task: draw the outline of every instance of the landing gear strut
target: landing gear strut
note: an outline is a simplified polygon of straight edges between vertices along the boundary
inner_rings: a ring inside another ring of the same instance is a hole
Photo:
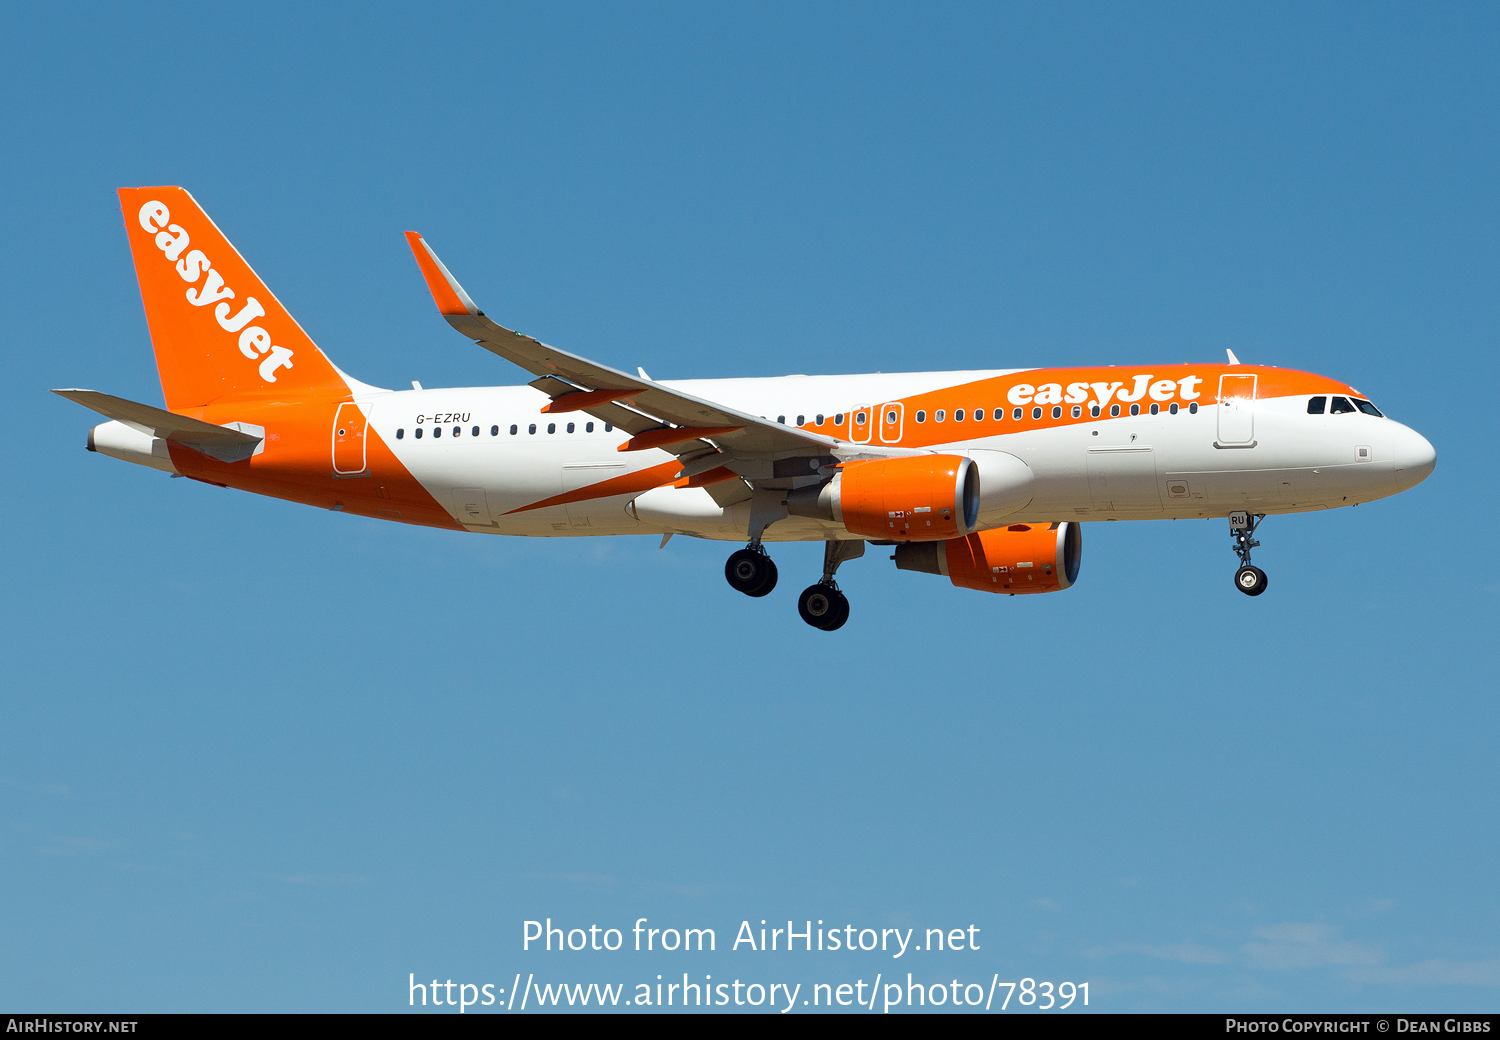
[[[865,545],[864,540],[825,541],[824,573],[819,582],[802,591],[798,601],[799,614],[806,623],[821,630],[833,631],[843,626],[850,615],[850,606],[847,597],[840,591],[834,578],[837,568],[843,562],[863,556]]]
[[[1250,514],[1244,511],[1234,511],[1229,516],[1231,533],[1235,540],[1234,550],[1242,563],[1234,577],[1235,587],[1248,596],[1257,596],[1263,593],[1268,585],[1268,578],[1264,571],[1251,564],[1251,550],[1261,544],[1253,536],[1260,523],[1265,519],[1265,514]]]

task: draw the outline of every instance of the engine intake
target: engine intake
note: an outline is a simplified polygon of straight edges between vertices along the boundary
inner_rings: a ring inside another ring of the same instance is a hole
[[[793,514],[841,522],[848,532],[876,540],[904,542],[941,542],[970,534],[978,524],[980,485],[978,468],[970,458],[954,455],[936,454],[847,462],[830,482],[819,486],[796,489],[787,494],[787,509]]]
[[[897,568],[946,575],[955,586],[1010,595],[1050,592],[1069,588],[1076,581],[1081,565],[1081,527],[1073,521],[1049,524],[1015,524],[1006,528],[988,530],[940,543],[907,544],[896,547],[894,558]]]

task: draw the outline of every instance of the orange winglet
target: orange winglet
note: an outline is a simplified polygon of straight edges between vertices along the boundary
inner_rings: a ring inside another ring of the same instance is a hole
[[[649,430],[635,436],[620,445],[617,451],[635,451],[661,447],[700,438],[713,437],[741,430],[743,426],[729,427],[701,428],[684,427]]]
[[[423,276],[440,312],[445,315],[465,315],[477,313],[477,308],[418,233],[408,230],[405,235]]]
[[[541,413],[560,413],[577,411],[619,400],[643,392],[639,390],[607,390],[605,391],[581,391],[562,395],[540,408]]]

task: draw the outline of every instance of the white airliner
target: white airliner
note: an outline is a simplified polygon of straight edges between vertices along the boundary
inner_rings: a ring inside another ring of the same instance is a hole
[[[386,391],[347,376],[326,358],[186,191],[176,186],[119,190],[167,409],[81,389],[55,391],[110,418],[89,433],[90,450],[200,481],[368,517],[481,533],[534,536],[683,535],[746,543],[725,564],[728,583],[747,596],[765,596],[778,579],[766,542],[814,539],[825,543],[823,574],[799,596],[799,613],[814,628],[837,630],[850,614],[834,572],[870,544],[893,546],[897,568],[945,575],[957,587],[1011,595],[1065,590],[1079,575],[1083,521],[1227,517],[1240,563],[1234,584],[1249,596],[1264,592],[1268,579],[1250,560],[1257,526],[1266,515],[1350,506],[1411,489],[1435,468],[1435,449],[1346,383],[1301,371],[1228,363],[658,381],[601,365],[505,328],[481,312],[419,235],[406,235],[438,309],[457,331],[536,377],[525,386]]]

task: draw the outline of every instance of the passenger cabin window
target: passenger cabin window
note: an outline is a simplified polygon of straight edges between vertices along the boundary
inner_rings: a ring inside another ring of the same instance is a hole
[[[1091,416],[1096,418],[1101,415],[1101,406],[1096,404],[1091,406],[1090,412]]]
[[[965,409],[957,409],[954,414],[954,421],[959,422],[964,421],[965,413]]]
[[[606,423],[604,427],[604,432],[611,432],[613,428],[611,423]]]
[[[528,433],[532,435],[536,434],[537,430],[537,426],[533,423],[528,425]]]
[[[1031,416],[1033,420],[1041,419],[1043,411],[1042,407],[1033,407]]]
[[[1137,404],[1132,404],[1130,407],[1130,414],[1133,416],[1138,416],[1140,413],[1140,406]]]
[[[1062,413],[1062,409],[1061,406],[1053,406],[1051,413],[1052,418],[1056,419],[1061,417]]]
[[[1337,414],[1354,413],[1356,410],[1347,398],[1340,396],[1334,396],[1331,400],[1330,414]]]
[[[432,434],[434,438],[439,438],[442,434],[442,427],[434,427]]]
[[[398,428],[396,434],[396,438],[399,440],[404,438],[404,429]]]
[[[421,439],[423,435],[423,430],[421,427],[417,427],[414,432],[415,439]]]
[[[585,426],[585,432],[590,433],[594,432],[594,422],[588,422]]]
[[[985,417],[984,409],[975,409],[973,412],[973,420],[977,422],[982,421]]]
[[[820,426],[824,425],[825,420],[825,416],[822,414],[816,414],[815,417],[815,425]]]
[[[844,424],[844,413],[837,413],[834,418],[834,424],[840,426]]]
[[[1003,408],[995,408],[993,414],[994,421],[1000,421],[1004,419],[1005,412]]]
[[[556,433],[556,423],[549,423],[547,427],[547,431],[548,435]]]
[[[776,420],[778,424],[785,425],[786,421],[785,415],[778,415]]]
[[[886,422],[889,424],[895,424],[897,420],[897,412],[893,410],[886,413]]]
[[[510,435],[516,435],[518,432],[518,426],[515,424],[510,424],[509,431]]]
[[[1307,414],[1321,415],[1325,413],[1327,398],[1326,396],[1315,396],[1310,398],[1307,408]]]
[[[1071,412],[1072,418],[1080,418],[1082,414],[1082,407],[1079,405],[1073,405]]]
[[[460,426],[455,425],[453,428],[453,436],[456,437],[460,436],[462,431]]]
[[[1023,409],[1019,407],[1014,408],[1012,418],[1017,421],[1021,420],[1023,416]]]
[[[1179,410],[1179,405],[1174,402],[1169,407],[1169,413],[1173,415],[1177,414]]]
[[[796,425],[800,427],[805,424],[805,415],[799,414],[796,421]]]
[[[500,429],[498,425],[493,425],[491,429],[491,436],[498,436]]]
[[[1197,402],[1192,402],[1189,407],[1190,414],[1195,414],[1199,411],[1199,406]]]
[[[937,409],[934,414],[934,421],[940,423],[945,421],[946,413],[944,409]]]
[[[570,433],[570,434],[575,432],[575,423],[571,422],[566,425],[566,432]]]
[[[1375,417],[1383,417],[1383,415],[1371,402],[1358,398],[1354,398],[1354,403],[1361,413]]]
[[[1110,413],[1111,417],[1118,417],[1121,413],[1120,405],[1116,404],[1112,404],[1110,408]]]
[[[918,410],[915,415],[915,419],[917,423],[925,423],[926,419],[926,414],[925,410]]]

